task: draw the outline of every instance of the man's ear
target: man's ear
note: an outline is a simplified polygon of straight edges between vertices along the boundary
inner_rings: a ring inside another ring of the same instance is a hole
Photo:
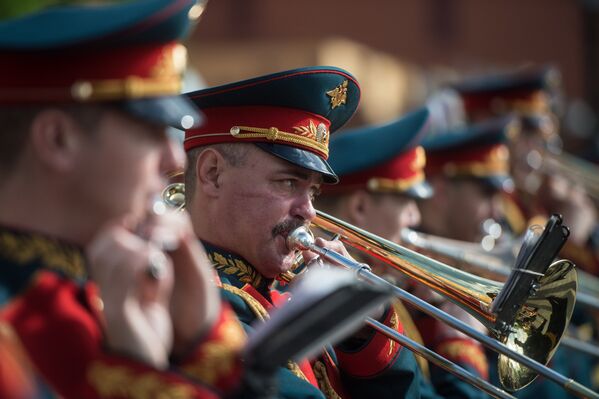
[[[356,190],[348,196],[346,203],[346,207],[347,217],[349,218],[348,222],[355,225],[361,226],[365,225],[367,220],[370,204],[370,197],[369,193],[364,190]]]
[[[222,182],[222,174],[226,165],[225,159],[223,157],[217,150],[211,148],[207,148],[198,155],[196,162],[196,180],[197,187],[209,196],[217,197],[219,194]]]
[[[80,129],[74,119],[69,115],[63,111],[56,109],[44,109],[35,116],[30,126],[31,146],[33,151],[44,166],[49,169],[60,172],[69,170],[76,166],[77,152],[80,145],[81,135]]]

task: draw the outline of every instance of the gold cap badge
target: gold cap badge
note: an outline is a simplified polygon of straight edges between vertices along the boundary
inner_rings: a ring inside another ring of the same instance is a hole
[[[334,109],[342,104],[346,104],[347,92],[348,81],[344,79],[343,83],[338,86],[334,89],[326,92],[326,93],[330,98],[331,104],[331,108]]]

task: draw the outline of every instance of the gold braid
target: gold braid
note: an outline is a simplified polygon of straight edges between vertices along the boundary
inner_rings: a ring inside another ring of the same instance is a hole
[[[264,321],[268,319],[269,317],[268,313],[262,304],[248,293],[237,287],[227,284],[223,284],[222,288],[226,291],[238,296],[245,302],[259,320]],[[288,360],[287,368],[295,375],[305,381],[310,382],[308,380],[301,370],[297,363]]]

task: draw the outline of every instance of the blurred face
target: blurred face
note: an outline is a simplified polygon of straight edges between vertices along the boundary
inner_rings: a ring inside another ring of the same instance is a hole
[[[538,174],[537,170],[541,164],[541,153],[544,146],[543,142],[540,136],[531,134],[525,135],[523,134],[516,140],[510,143],[510,172],[517,188],[534,194],[536,191],[536,187],[531,187],[536,174]]]
[[[132,223],[139,222],[147,212],[151,201],[163,188],[162,176],[167,172],[182,167],[182,152],[166,137],[164,128],[149,124],[115,110],[110,109],[103,113],[95,131],[83,133],[80,166],[74,177],[77,188],[78,201],[89,206],[89,218],[95,218],[98,225],[104,224],[109,220],[128,216]]]
[[[420,211],[415,201],[411,198],[400,194],[392,193],[383,193],[372,194],[371,192],[370,197],[371,204],[366,207],[365,222],[364,226],[358,226],[385,239],[401,244],[401,229],[408,227],[413,228],[420,224]]]
[[[498,191],[490,187],[486,184],[476,179],[455,179],[448,184],[446,190],[445,220],[449,238],[473,242],[481,240],[483,236],[482,223],[489,218],[499,219],[499,208]]]
[[[292,267],[294,253],[287,248],[286,236],[297,227],[306,224],[316,216],[312,203],[313,197],[318,190],[322,179],[320,174],[297,166],[276,157],[254,146],[250,146],[249,151],[242,165],[236,166],[228,165],[222,173],[219,183],[222,193],[217,203],[219,219],[223,222],[214,227],[225,242],[220,244],[242,256],[248,261],[265,277],[272,278]]]

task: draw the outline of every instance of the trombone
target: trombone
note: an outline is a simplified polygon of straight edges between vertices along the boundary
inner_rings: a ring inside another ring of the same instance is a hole
[[[575,381],[564,376],[545,366],[553,354],[568,323],[574,306],[576,289],[576,274],[573,263],[563,260],[554,262],[539,279],[531,297],[520,309],[509,313],[517,317],[508,324],[494,312],[493,302],[503,291],[500,283],[469,274],[429,258],[351,225],[317,210],[317,217],[311,223],[321,230],[337,235],[344,244],[371,255],[431,288],[459,305],[478,319],[498,337],[501,342],[479,332],[450,315],[397,287],[392,286],[393,294],[423,312],[444,322],[479,341],[500,354],[498,368],[500,381],[506,389],[513,391],[523,388],[535,379],[538,373],[555,382],[575,395],[582,397],[599,398],[599,395]],[[371,283],[389,285],[387,281],[373,274],[368,266],[354,261],[314,244],[313,234],[303,226],[288,235],[287,241],[289,249],[310,250],[335,264],[354,270],[357,276]],[[377,326],[377,330],[400,342],[391,331],[385,331],[384,326]],[[377,322],[368,319],[368,324],[375,327]]]
[[[459,262],[463,262],[472,267],[478,272],[490,275],[494,278],[507,278],[516,260],[517,240],[507,243],[503,243],[489,251],[482,248],[479,244],[441,237],[419,232],[409,228],[404,228],[401,232],[401,239],[405,243],[426,251],[453,259]],[[578,281],[577,303],[599,310],[599,278],[577,269]]]
[[[599,166],[576,156],[563,152],[556,153],[546,149],[541,156],[542,162],[539,169],[548,174],[556,172],[573,179],[584,187],[588,195],[595,200],[599,200]]]

